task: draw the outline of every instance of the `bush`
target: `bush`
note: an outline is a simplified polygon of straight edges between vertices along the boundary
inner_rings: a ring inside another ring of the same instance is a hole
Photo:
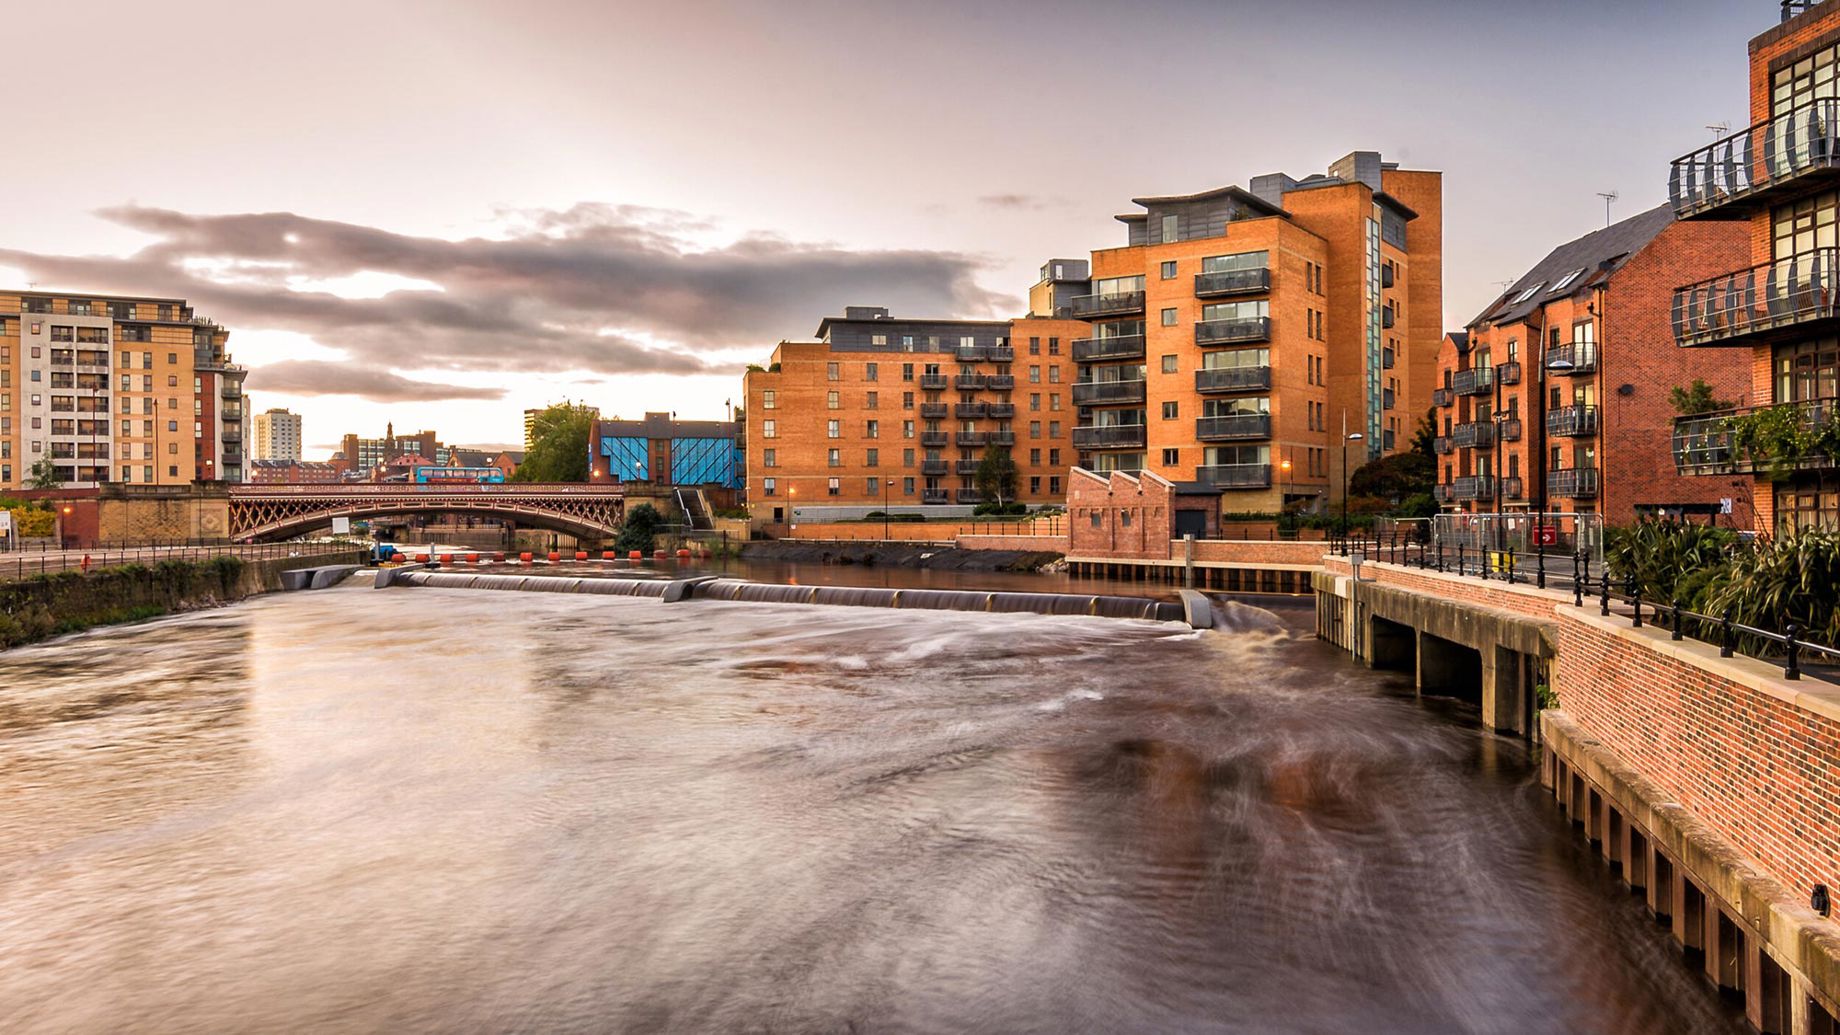
[[[642,503],[627,512],[615,544],[615,549],[623,553],[637,550],[649,554],[655,550],[655,532],[663,523],[663,517],[651,503]]]

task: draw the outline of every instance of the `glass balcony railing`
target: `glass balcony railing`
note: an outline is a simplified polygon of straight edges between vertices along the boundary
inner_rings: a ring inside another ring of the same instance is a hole
[[[1119,359],[1142,359],[1145,354],[1145,336],[1138,334],[1076,339],[1072,343],[1072,356],[1076,362],[1084,362]]]
[[[1235,367],[1198,369],[1195,373],[1196,392],[1207,393],[1266,390],[1271,387],[1271,368],[1267,366],[1243,366]]]
[[[1108,449],[1141,448],[1145,445],[1145,426],[1141,424],[1076,427],[1072,429],[1074,446],[1079,449]]]
[[[1076,318],[1092,318],[1106,316],[1142,313],[1145,303],[1145,293],[1141,291],[1132,291],[1074,297],[1071,301],[1072,314]]]
[[[1470,448],[1492,448],[1495,443],[1495,429],[1492,422],[1478,421],[1455,426],[1451,437],[1452,443],[1457,449]]]
[[[1676,343],[1681,346],[1735,345],[1746,346],[1762,343],[1782,332],[1834,319],[1840,275],[1840,253],[1833,248],[1822,248],[1675,289],[1672,306],[1672,323]]]
[[[1462,476],[1454,479],[1450,486],[1449,497],[1454,500],[1491,500],[1495,498],[1495,480],[1493,476]]]
[[[1769,207],[1816,191],[1833,182],[1840,162],[1840,99],[1822,98],[1806,103],[1720,139],[1673,161],[1669,175],[1669,197],[1677,217],[1684,218],[1741,219]]]
[[[1271,484],[1271,464],[1229,464],[1225,465],[1202,466],[1197,468],[1197,480],[1222,488],[1269,488]]]
[[[1748,407],[1736,410],[1676,418],[1671,443],[1677,471],[1682,474],[1711,475],[1754,473],[1759,466],[1749,453],[1734,448],[1732,426],[1737,420],[1763,411],[1793,409],[1799,413],[1802,427],[1812,430],[1840,420],[1840,400],[1825,399],[1775,406]],[[1782,460],[1780,466],[1791,469],[1821,470],[1840,466],[1840,458],[1816,453]]]
[[[1203,441],[1262,439],[1270,437],[1271,418],[1269,413],[1245,413],[1211,417],[1201,417],[1196,419],[1196,437]]]
[[[1599,470],[1593,467],[1550,470],[1547,475],[1548,495],[1552,497],[1581,498],[1595,498],[1599,491]]]
[[[1143,402],[1146,397],[1144,380],[1138,380],[1097,382],[1076,382],[1072,388],[1072,400],[1077,405],[1092,405]]]
[[[1202,321],[1195,324],[1195,340],[1198,345],[1221,345],[1270,341],[1271,334],[1271,321],[1268,316],[1244,320],[1226,320]]]
[[[1548,371],[1555,376],[1572,376],[1594,373],[1597,369],[1597,343],[1589,341],[1581,341],[1547,348],[1543,360]]]
[[[1197,274],[1194,279],[1194,295],[1200,298],[1208,298],[1269,292],[1271,283],[1270,270],[1266,267],[1222,272]]]
[[[1549,411],[1546,416],[1546,429],[1549,435],[1565,437],[1581,437],[1595,435],[1598,430],[1598,406],[1585,404],[1561,407]]]
[[[1495,382],[1495,372],[1493,367],[1482,367],[1456,371],[1452,377],[1452,390],[1456,396],[1470,396],[1487,394],[1493,390]]]

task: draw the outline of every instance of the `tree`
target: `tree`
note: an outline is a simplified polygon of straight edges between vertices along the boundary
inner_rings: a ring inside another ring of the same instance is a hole
[[[1714,398],[1713,390],[1703,379],[1695,378],[1688,388],[1675,387],[1670,390],[1670,402],[1680,416],[1693,416],[1733,409],[1738,405],[1734,400],[1721,400]]]
[[[981,494],[1001,505],[1018,494],[1019,472],[1008,447],[992,446],[987,448],[974,477],[975,486]]]
[[[1432,493],[1436,482],[1436,465],[1431,456],[1413,450],[1385,455],[1367,463],[1356,469],[1350,476],[1349,490],[1351,495],[1379,497],[1397,502],[1413,496]]]
[[[31,466],[27,484],[29,488],[40,490],[55,489],[61,485],[61,480],[51,460],[47,458],[40,460]]]
[[[636,550],[649,554],[655,547],[655,533],[663,523],[663,516],[649,502],[639,504],[626,512],[620,531],[615,542],[615,549],[621,552]]]
[[[523,463],[518,466],[512,480],[520,482],[586,482],[589,474],[591,429],[596,418],[593,410],[587,406],[565,403],[548,407],[534,418],[530,445]],[[632,472],[609,472],[617,477],[629,476]]]
[[[1410,451],[1432,459],[1435,465],[1436,411],[1435,407],[1428,411],[1418,424],[1410,445]]]

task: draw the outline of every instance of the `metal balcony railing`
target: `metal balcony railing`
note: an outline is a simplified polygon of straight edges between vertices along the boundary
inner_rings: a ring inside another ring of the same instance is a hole
[[[1144,380],[1138,380],[1097,382],[1076,382],[1072,387],[1072,400],[1077,405],[1091,405],[1142,402],[1146,397]]]
[[[1547,477],[1548,495],[1552,497],[1583,498],[1593,498],[1599,494],[1599,470],[1595,467],[1549,470]]]
[[[1455,445],[1451,437],[1447,436],[1436,436],[1433,441],[1434,453],[1440,455],[1451,455],[1454,451]]]
[[[1015,445],[1016,437],[1014,431],[1008,430],[995,430],[987,433],[987,444],[993,446],[1000,446],[1009,447]]]
[[[1579,437],[1593,435],[1598,431],[1598,407],[1594,405],[1573,405],[1550,410],[1546,417],[1546,429],[1549,435]]]
[[[956,359],[961,362],[975,362],[984,361],[989,358],[988,347],[979,345],[968,346],[959,344],[956,348]]]
[[[1450,487],[1450,498],[1456,500],[1493,500],[1495,491],[1495,480],[1493,476],[1464,476],[1455,478]]]
[[[988,349],[988,358],[994,362],[1005,363],[1014,361],[1015,355],[1013,347],[1005,345],[1003,346],[993,346]]]
[[[1672,450],[1678,472],[1684,474],[1704,474],[1753,473],[1759,465],[1748,455],[1735,451],[1732,444],[1731,419],[1766,410],[1789,408],[1799,412],[1803,426],[1810,429],[1824,426],[1840,418],[1840,399],[1823,399],[1804,402],[1743,408],[1736,410],[1677,418],[1672,433]],[[1812,454],[1784,461],[1782,466],[1796,469],[1823,470],[1840,466],[1840,457]]]
[[[1522,372],[1521,364],[1517,361],[1510,360],[1499,364],[1494,367],[1496,378],[1501,385],[1515,385],[1520,383]]]
[[[961,488],[956,493],[957,502],[961,504],[976,504],[984,501],[984,495],[974,488]]]
[[[1016,413],[1016,406],[1011,403],[990,403],[987,409],[987,416],[994,419],[1007,420],[1013,418]]]
[[[1482,367],[1456,371],[1452,378],[1452,390],[1456,396],[1469,396],[1486,394],[1492,391],[1495,383],[1494,367]]]
[[[970,373],[972,374],[959,374],[954,379],[954,387],[961,391],[973,391],[983,389],[986,383],[985,377],[980,374]]]
[[[1196,418],[1196,437],[1203,441],[1261,439],[1270,437],[1271,418],[1269,413],[1246,413],[1221,416]]]
[[[1268,316],[1245,320],[1219,320],[1198,322],[1195,326],[1195,340],[1198,345],[1221,345],[1270,341],[1271,334],[1271,320]]]
[[[1194,279],[1194,295],[1200,298],[1208,298],[1269,292],[1271,282],[1270,268],[1257,268],[1221,272],[1197,274]]]
[[[1550,347],[1545,351],[1544,360],[1547,370],[1555,376],[1570,376],[1594,373],[1597,368],[1597,343],[1590,341],[1583,341]]]
[[[919,466],[922,475],[929,476],[938,476],[947,474],[951,468],[948,461],[941,459],[925,459],[920,462]]]
[[[1508,418],[1496,422],[1499,430],[1499,438],[1505,442],[1519,441],[1522,437],[1523,427],[1521,419],[1517,418]]]
[[[950,409],[947,403],[940,402],[938,403],[920,403],[919,408],[919,413],[922,419],[942,419],[948,416]]]
[[[942,505],[949,504],[951,500],[950,491],[943,489],[929,489],[922,489],[921,495],[922,503],[926,505]]]
[[[950,434],[944,431],[922,431],[919,436],[922,446],[929,447],[941,447],[947,445],[950,440]]]
[[[1450,388],[1433,389],[1432,400],[1435,407],[1448,407],[1454,405],[1455,395],[1454,390]]]
[[[1491,422],[1479,421],[1458,425],[1454,428],[1451,438],[1455,448],[1492,448],[1495,443],[1495,428]]]
[[[1140,424],[1076,427],[1072,429],[1074,446],[1079,449],[1108,449],[1141,448],[1145,445],[1145,426]]]
[[[1271,368],[1267,366],[1240,366],[1242,367],[1202,368],[1195,372],[1195,390],[1202,393],[1266,390],[1271,387]]]
[[[1499,481],[1503,499],[1517,499],[1524,498],[1524,480],[1517,476],[1508,476]]]
[[[1224,465],[1201,466],[1197,468],[1197,480],[1222,488],[1269,488],[1271,484],[1271,464],[1230,464]]]
[[[1833,181],[1840,158],[1840,100],[1822,97],[1727,136],[1673,161],[1669,179],[1669,196],[1677,217],[1743,218],[1752,213],[1814,191]]]
[[[1145,304],[1145,291],[1134,291],[1082,296],[1071,299],[1071,307],[1074,318],[1090,318],[1113,315],[1122,315],[1142,312]]]
[[[997,391],[1011,391],[1015,386],[1015,379],[1013,375],[1007,374],[994,374],[987,377],[985,386],[988,390]]]
[[[1145,353],[1145,337],[1139,334],[1077,339],[1072,340],[1072,356],[1076,362],[1084,362],[1120,359],[1142,359]]]
[[[948,377],[942,373],[922,373],[918,378],[920,386],[923,390],[937,391],[946,389],[949,385],[950,381]]]
[[[1753,345],[1782,332],[1835,318],[1836,312],[1837,282],[1840,278],[1840,254],[1833,248],[1822,248],[1676,289],[1673,296],[1672,319],[1675,341],[1680,346]]]
[[[955,441],[960,446],[984,446],[987,442],[987,433],[980,431],[962,431],[956,432]]]
[[[980,402],[966,403],[961,402],[954,405],[953,410],[955,418],[963,420],[972,420],[981,419],[987,416],[988,405]]]
[[[955,466],[956,473],[960,475],[975,475],[979,469],[982,460],[976,459],[958,459]]]

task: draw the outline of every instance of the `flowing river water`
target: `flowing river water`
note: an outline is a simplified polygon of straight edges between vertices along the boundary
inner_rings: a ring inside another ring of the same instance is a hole
[[[555,1031],[692,1032],[1739,1032],[1736,1016],[1683,966],[1668,938],[1594,860],[1536,785],[1526,751],[1310,638],[1308,613],[1224,604],[1219,632],[1137,621],[414,589],[375,591],[355,582],[329,591],[280,595],[0,654],[0,1029],[10,1032]]]

